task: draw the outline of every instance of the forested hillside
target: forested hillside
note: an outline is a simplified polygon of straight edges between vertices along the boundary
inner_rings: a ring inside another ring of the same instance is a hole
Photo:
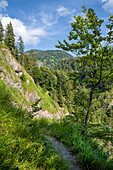
[[[113,36],[113,15],[110,15],[107,25],[105,21],[97,17],[94,10],[83,6],[82,9],[83,14],[80,16],[75,16],[74,20],[71,24],[72,29],[69,33],[68,40],[59,41],[56,47],[69,52],[73,52],[78,57],[73,57],[65,52],[57,50],[56,51],[50,50],[46,51],[32,50],[24,53],[24,40],[20,35],[16,44],[13,27],[11,21],[7,26],[5,32],[1,21],[0,24],[0,120],[0,135],[0,170],[9,169],[9,170],[24,169],[42,169],[46,170],[53,169],[58,170],[71,169],[67,162],[55,150],[48,139],[55,137],[65,145],[76,158],[78,165],[84,170],[93,170],[97,169],[102,170],[113,170],[113,50],[112,46]],[[102,35],[103,23],[105,26],[107,35]]]
[[[56,70],[60,70],[67,71],[68,72],[77,70],[79,65],[79,63],[77,63],[77,57],[72,57],[69,59],[65,59],[60,62],[58,63],[60,64],[57,64],[52,68]]]
[[[39,63],[39,65],[43,66],[47,66],[47,67],[51,68],[55,65],[57,64],[62,60],[66,58],[70,58],[72,57],[69,53],[59,50],[50,50],[44,51],[33,49],[33,51]],[[30,51],[25,52],[29,55],[30,53]]]

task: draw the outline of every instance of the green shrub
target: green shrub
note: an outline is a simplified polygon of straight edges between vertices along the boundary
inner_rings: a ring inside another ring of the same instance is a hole
[[[25,74],[23,72],[21,77],[20,75],[20,79],[25,82],[26,82],[27,79],[26,78]]]

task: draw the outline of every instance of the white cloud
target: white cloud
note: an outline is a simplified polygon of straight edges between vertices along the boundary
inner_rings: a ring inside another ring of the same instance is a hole
[[[41,19],[44,24],[44,28],[49,27],[55,24],[57,24],[57,16],[56,18],[52,16],[54,15],[51,13],[46,13],[43,11],[41,12],[40,13]]]
[[[34,16],[32,15],[28,17],[29,21],[34,25],[36,24],[36,20]]]
[[[40,42],[40,38],[45,36],[46,34],[46,33],[43,29],[39,28],[35,28],[27,26],[27,27],[25,26],[23,22],[18,19],[14,18],[16,19],[13,19],[8,16],[4,17],[2,17],[2,23],[4,28],[6,28],[7,24],[10,22],[12,23],[14,30],[14,32],[16,36],[16,41],[20,35],[21,36],[22,36],[25,45],[36,45]]]
[[[103,9],[111,13],[113,12],[113,0],[102,0],[100,1],[104,3],[102,7]]]
[[[0,14],[0,21],[2,18],[2,14]]]
[[[57,8],[57,12],[60,16],[64,16],[64,17],[68,15],[72,15],[76,10],[75,9],[71,10],[68,9],[63,6],[59,7],[61,8]]]
[[[6,10],[6,7],[8,7],[8,2],[5,0],[0,0],[0,11],[5,10]]]
[[[109,1],[107,0],[101,0],[102,3],[105,2]]]

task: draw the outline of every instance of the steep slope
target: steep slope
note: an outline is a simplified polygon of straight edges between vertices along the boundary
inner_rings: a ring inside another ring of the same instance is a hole
[[[53,66],[57,64],[61,61],[67,58],[71,58],[73,56],[68,53],[60,50],[46,50],[48,51],[35,50],[35,49],[33,50],[39,63],[44,66],[46,66],[50,68],[54,67]],[[25,52],[29,55],[30,51]]]
[[[44,117],[54,118],[58,118],[65,113],[67,113],[66,109],[62,108],[60,108],[58,104],[54,102],[48,94],[44,93],[40,86],[37,86],[34,82],[32,78],[27,74],[25,70],[15,59],[11,54],[7,48],[7,47],[2,44],[0,46],[0,84],[1,84],[5,83],[6,87],[11,91],[13,97],[12,98],[12,102],[15,106],[15,103],[18,107],[19,105],[24,109],[25,109],[29,111],[33,111],[33,109],[32,105],[36,104],[35,108],[37,107],[37,111],[40,106],[40,110],[35,113],[37,117],[46,116]]]
[[[20,169],[24,170],[30,169],[28,170],[41,169],[45,170],[48,169],[55,169],[59,168],[64,169],[68,166],[66,163],[66,161],[62,159],[60,155],[53,150],[53,148],[48,140],[44,137],[40,131],[40,123],[38,123],[38,120],[39,120],[44,123],[49,124],[44,121],[47,119],[39,119],[32,118],[32,114],[25,111],[23,111],[20,107],[18,108],[13,106],[13,103],[10,102],[15,100],[17,103],[18,101],[17,97],[14,94],[3,81],[3,80],[0,79],[0,170],[20,170]]]

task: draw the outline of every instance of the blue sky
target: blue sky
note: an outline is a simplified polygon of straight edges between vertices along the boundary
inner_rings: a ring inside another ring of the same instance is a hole
[[[21,35],[24,41],[25,46],[25,50],[35,49],[46,50],[56,49],[53,45],[58,44],[58,40],[62,41],[63,39],[67,39],[67,34],[68,36],[69,31],[71,31],[71,23],[73,20],[73,16],[81,14],[82,9],[81,7],[83,4],[83,0],[0,0],[0,21],[1,19],[5,30],[7,24],[11,21],[13,25],[15,34],[16,36],[16,41],[20,35]],[[84,0],[85,2],[85,6],[88,8],[93,8],[98,16],[98,17],[102,18],[106,20],[108,18],[110,13],[113,14],[113,0]],[[104,33],[105,29],[103,32]]]

